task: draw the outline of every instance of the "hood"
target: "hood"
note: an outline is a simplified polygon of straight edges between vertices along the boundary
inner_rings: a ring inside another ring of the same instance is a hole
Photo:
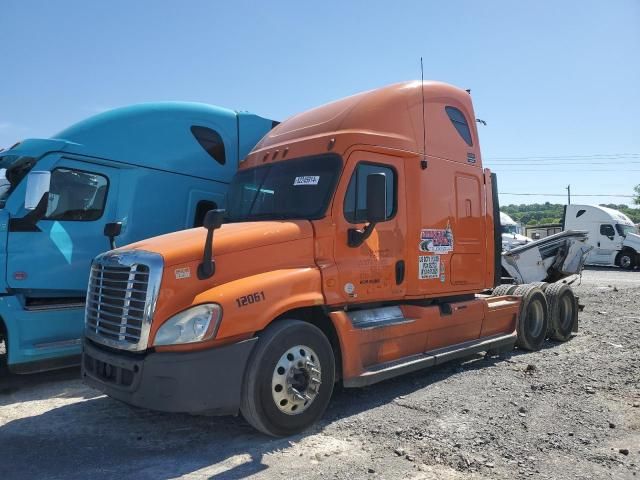
[[[533,241],[533,240],[528,237],[519,234],[513,233],[502,233],[502,250],[505,251],[511,250],[513,248],[518,247],[524,245]]]
[[[640,252],[640,235],[632,233],[628,233],[624,239],[623,242],[623,246],[625,246],[633,248],[636,252]]]
[[[231,253],[313,237],[313,230],[310,222],[303,220],[298,221],[270,221],[246,222],[225,224],[219,229],[214,232],[213,247],[214,259]],[[155,237],[138,242],[122,247],[123,250],[137,249],[157,253],[163,256],[165,267],[195,261],[202,258],[207,232],[203,227],[200,227]]]
[[[521,244],[525,244],[533,241],[532,239],[523,235],[514,233],[502,233],[502,241],[506,243],[515,244],[513,243]]]

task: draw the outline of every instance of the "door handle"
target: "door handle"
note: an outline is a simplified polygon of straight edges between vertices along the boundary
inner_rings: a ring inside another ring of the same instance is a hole
[[[395,268],[396,285],[399,285],[403,282],[405,274],[405,264],[404,260],[396,261]]]

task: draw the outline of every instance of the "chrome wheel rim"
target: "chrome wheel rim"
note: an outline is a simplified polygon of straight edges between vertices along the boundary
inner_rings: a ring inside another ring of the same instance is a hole
[[[531,302],[527,311],[527,329],[529,333],[533,338],[537,337],[541,334],[543,326],[544,313],[544,309],[542,303],[538,301]]]
[[[631,265],[631,257],[627,255],[623,255],[620,259],[620,266],[626,269],[630,267]]]
[[[288,415],[298,415],[308,409],[318,395],[321,383],[321,366],[317,355],[309,346],[298,345],[287,350],[281,357],[274,368],[271,387],[272,395],[275,404],[280,411]]]

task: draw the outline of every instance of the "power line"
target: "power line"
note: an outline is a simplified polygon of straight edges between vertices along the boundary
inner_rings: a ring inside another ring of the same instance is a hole
[[[499,168],[501,169],[496,169],[496,173],[506,172],[509,173],[519,173],[534,172],[542,174],[546,173],[550,173],[569,172],[580,174],[591,173],[598,173],[603,174],[607,173],[620,175],[620,171],[608,169],[592,169],[577,171],[574,169],[563,169],[565,170],[553,169],[552,171],[546,172],[540,169],[503,169]],[[640,172],[640,169],[625,169],[623,173],[632,172]]]
[[[511,160],[525,160],[554,159],[586,159],[593,158],[591,159],[606,158],[640,158],[640,153],[616,153],[612,154],[603,154],[581,155],[564,155],[542,156],[504,156],[486,157],[486,159],[498,160],[502,160],[506,159]]]
[[[566,197],[566,194],[539,193],[526,193],[504,192],[499,192],[500,195],[530,196],[537,196],[560,197]],[[572,196],[577,197],[614,197],[635,198],[635,195],[615,194],[573,194],[572,192]]]
[[[486,160],[486,163],[493,163],[497,165],[571,165],[596,165],[625,164],[636,164],[640,163],[640,158],[636,159],[623,160],[615,159],[607,161],[601,161],[604,159],[598,159],[595,161],[572,161],[568,160],[548,161],[550,160],[532,161],[496,160]]]

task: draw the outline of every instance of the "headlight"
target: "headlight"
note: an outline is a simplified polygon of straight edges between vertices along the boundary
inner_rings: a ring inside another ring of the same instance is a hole
[[[154,344],[155,346],[164,345],[182,344],[202,341],[211,338],[216,333],[222,314],[222,308],[217,304],[203,304],[185,310],[173,316],[160,327],[156,334]]]

